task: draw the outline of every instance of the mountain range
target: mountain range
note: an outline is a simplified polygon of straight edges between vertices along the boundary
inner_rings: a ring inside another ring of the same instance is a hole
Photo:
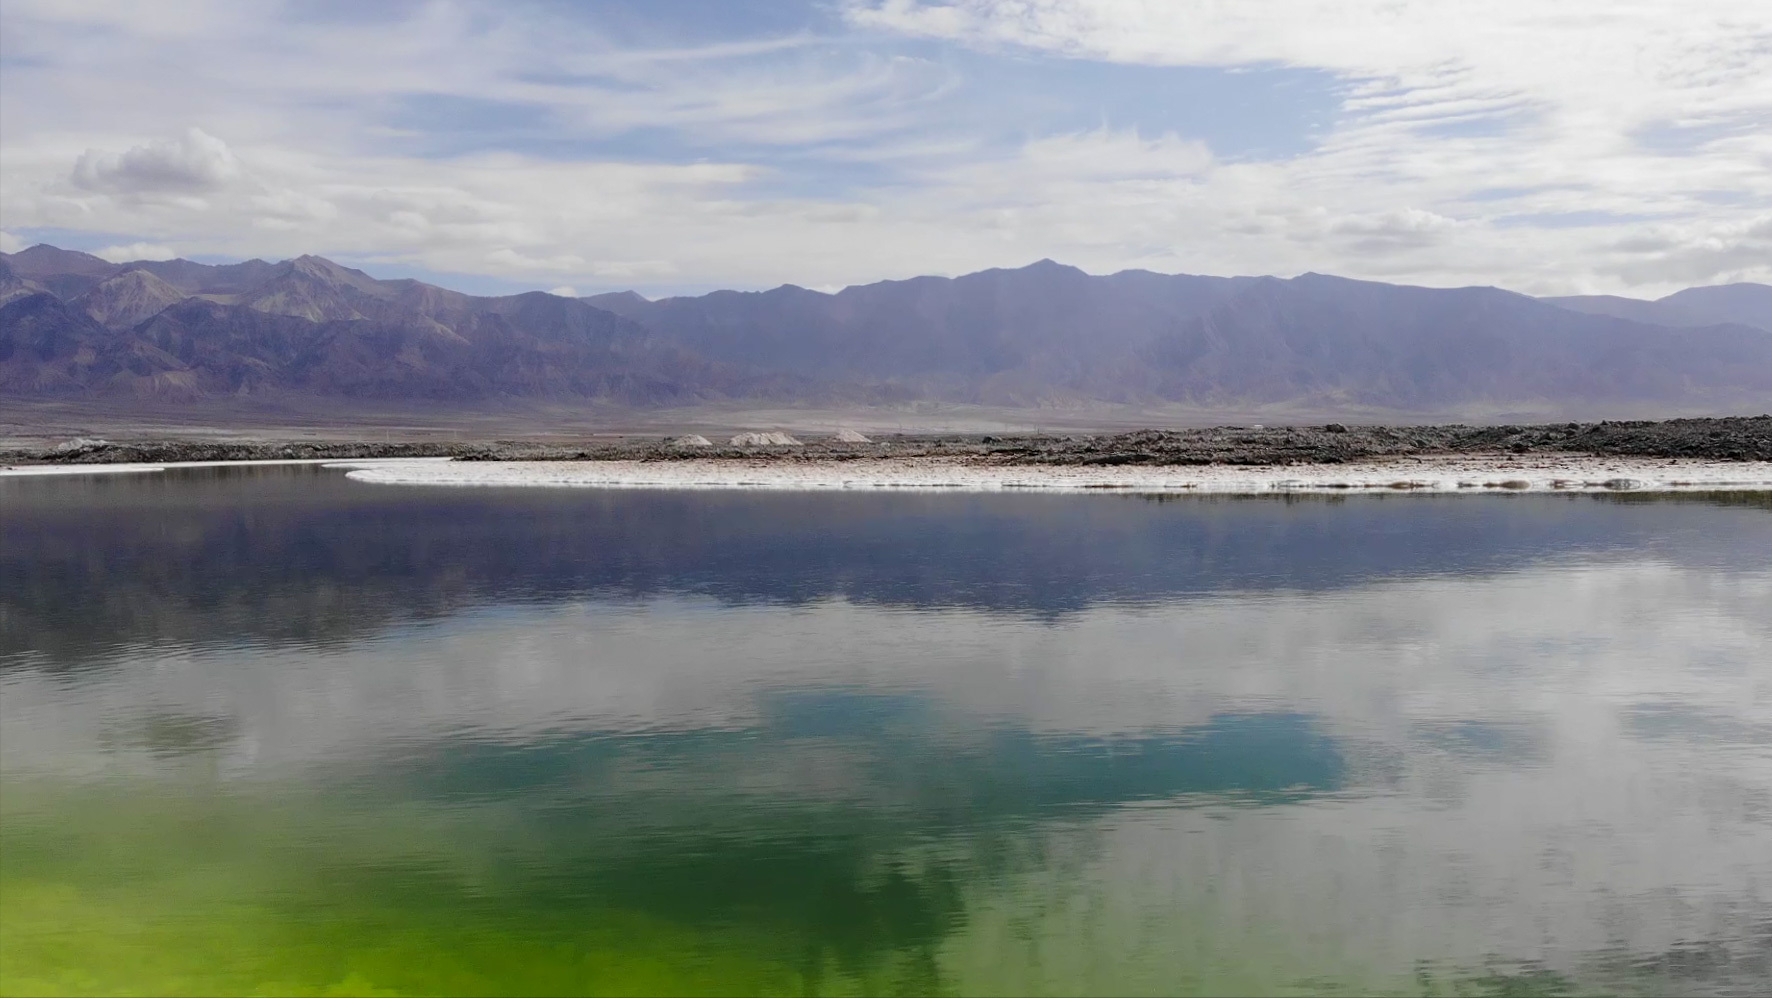
[[[316,256],[213,266],[184,260],[111,263],[88,254],[40,245],[0,257],[0,393],[21,397],[142,397],[171,400],[284,394],[458,404],[513,397],[678,405],[729,400],[866,404],[921,399],[1006,405],[1168,402],[1208,408],[1277,404],[1426,411],[1481,405],[1761,408],[1772,398],[1772,286],[1753,284],[1692,288],[1655,301],[1606,296],[1537,298],[1489,287],[1430,289],[1307,274],[1294,278],[1169,275],[1133,270],[1098,277],[1046,259],[1023,268],[875,283],[826,293],[795,287],[649,300],[630,291],[575,299],[539,292],[497,297],[471,296],[414,280],[380,280]]]

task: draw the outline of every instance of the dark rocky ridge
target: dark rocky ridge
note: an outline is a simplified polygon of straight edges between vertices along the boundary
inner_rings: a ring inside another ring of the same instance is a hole
[[[569,442],[503,441],[427,442],[272,441],[223,443],[173,440],[123,443],[74,441],[52,448],[0,451],[0,464],[82,464],[413,457],[450,457],[466,460],[676,460],[734,458],[764,462],[939,457],[998,464],[1037,465],[1296,465],[1436,455],[1561,453],[1734,461],[1772,461],[1772,415],[1744,417],[1509,426],[1340,426],[1221,427],[1178,431],[1147,430],[1100,436],[895,435],[856,445],[812,437],[800,446],[682,448],[656,436]]]

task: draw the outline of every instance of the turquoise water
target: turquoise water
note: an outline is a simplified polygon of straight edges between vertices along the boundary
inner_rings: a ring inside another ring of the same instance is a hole
[[[1042,993],[1753,994],[1772,984],[1772,501],[1767,495],[1234,498],[423,489],[363,485],[314,469],[274,468],[0,482],[0,989],[7,993]]]

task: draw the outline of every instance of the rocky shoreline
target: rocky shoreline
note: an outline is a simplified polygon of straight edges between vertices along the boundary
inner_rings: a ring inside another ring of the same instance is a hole
[[[1463,455],[1584,455],[1739,462],[1772,461],[1772,415],[1737,417],[1532,425],[1357,426],[1334,423],[1305,426],[1250,426],[1090,435],[1018,435],[896,434],[866,440],[851,432],[795,439],[779,434],[749,434],[724,442],[704,442],[704,438],[625,437],[576,440],[410,441],[146,440],[116,442],[81,438],[42,448],[0,451],[0,465],[87,464],[151,464],[193,462],[444,457],[467,461],[671,461],[714,458],[774,463],[930,458],[987,466],[1268,466],[1327,465],[1409,458]]]

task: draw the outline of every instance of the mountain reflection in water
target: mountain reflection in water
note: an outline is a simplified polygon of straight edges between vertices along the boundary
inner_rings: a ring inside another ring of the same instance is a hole
[[[418,489],[360,485],[319,469],[257,468],[0,483],[0,991],[332,990],[336,992],[1123,992],[1744,993],[1772,980],[1772,705],[1765,686],[1772,631],[1772,498],[1764,495],[1193,498]]]
[[[803,603],[824,599],[916,608],[963,608],[1057,616],[1106,602],[1147,602],[1241,590],[1329,590],[1381,578],[1502,571],[1563,556],[1648,553],[1673,562],[1756,567],[1772,563],[1772,543],[1760,531],[1736,529],[1772,506],[1772,494],[1507,496],[1479,503],[1462,496],[1089,497],[1000,494],[851,494],[369,487],[312,467],[192,468],[167,474],[76,477],[62,480],[0,479],[0,581],[8,616],[0,630],[0,656],[29,650],[73,665],[133,641],[348,640],[397,620],[437,616],[488,603],[706,595],[725,602]],[[70,627],[65,614],[78,609],[86,626]],[[1679,518],[1666,515],[1668,502],[1689,507]]]

